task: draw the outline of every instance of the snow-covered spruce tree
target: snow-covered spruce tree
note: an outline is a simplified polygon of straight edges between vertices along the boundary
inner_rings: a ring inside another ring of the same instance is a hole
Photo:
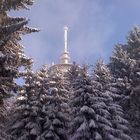
[[[96,82],[97,86],[93,85],[91,79],[86,70],[86,68],[81,68],[80,70],[77,66],[78,69],[75,71],[79,71],[79,72],[75,78],[74,83],[72,81],[73,89],[73,96],[71,100],[70,105],[72,109],[72,111],[71,116],[72,114],[70,129],[70,140],[122,140],[131,140],[131,138],[126,134],[128,130],[128,129],[125,124],[128,122],[124,119],[122,117],[123,114],[120,106],[114,103],[112,98],[110,95],[111,93],[109,94],[98,89],[97,87],[100,83]]]
[[[104,90],[102,91],[109,90],[112,85],[111,85],[114,79],[113,78],[108,67],[105,65],[102,59],[99,59],[96,64],[93,75],[93,82],[94,80],[97,84],[98,82],[98,85],[99,89]]]
[[[120,103],[125,111],[126,117],[130,122],[130,124],[132,128],[132,135],[136,140],[139,139],[140,139],[140,124],[139,120],[140,116],[140,98],[139,94],[140,76],[139,71],[140,73],[140,29],[137,27],[133,27],[135,28],[131,31],[130,32],[127,39],[127,44],[125,45],[120,45],[120,49],[117,49],[119,50],[114,53],[116,54],[112,56],[111,59],[110,65],[111,71],[118,82],[118,83],[117,87],[119,91],[120,89],[120,93],[122,96]]]
[[[131,73],[132,73],[133,69],[135,66],[135,61],[132,59],[130,57],[128,53],[125,49],[127,45],[122,45],[120,44],[115,46],[115,52],[114,50],[113,54],[110,59],[109,67],[113,75],[117,78],[119,78],[130,77]]]
[[[127,38],[128,43],[127,41],[128,46],[127,44],[126,49],[126,50],[129,54],[130,58],[134,59],[135,60],[139,60],[140,58],[140,52],[139,54],[140,50],[140,27],[134,27],[130,32]]]
[[[18,77],[19,75],[19,68],[23,66],[24,67],[28,66],[32,63],[31,60],[24,55],[23,48],[19,43],[19,42],[21,39],[21,35],[22,35],[37,31],[36,29],[31,29],[25,25],[29,22],[28,21],[26,18],[12,17],[8,16],[8,12],[12,10],[19,10],[23,8],[27,8],[28,5],[32,5],[33,1],[31,0],[13,0],[15,1],[7,0],[1,0],[0,3],[0,113],[4,111],[3,105],[5,97],[10,97],[12,92],[16,92],[18,87],[15,82],[14,79]],[[5,116],[4,119],[6,119]]]
[[[140,119],[139,121],[140,115],[140,28],[138,27],[134,27],[132,31],[130,32],[128,37],[127,40],[128,40],[126,50],[128,53],[130,58],[134,60],[136,64],[134,68],[130,78],[132,82],[131,83],[131,87],[130,100],[130,106],[126,110],[127,117],[131,123],[132,129],[132,134],[136,140],[139,139],[140,139]]]
[[[15,111],[11,117],[12,121],[8,129],[9,129],[8,132],[9,133],[16,139],[23,140],[34,140],[38,139],[41,134],[42,130],[42,126],[41,128],[43,122],[42,113],[42,103],[40,86],[40,77],[32,71],[30,70],[28,70],[25,79],[25,85],[23,86],[23,90],[18,98],[17,103],[16,102],[17,106],[15,109]]]
[[[62,71],[56,70],[58,71],[54,73],[50,73],[49,77],[49,81],[46,89],[44,93],[44,97],[43,98],[44,102],[43,111],[44,121],[43,125],[42,134],[40,138],[40,140],[67,140],[67,130],[69,117],[67,111],[68,113],[68,103],[67,105],[68,100],[69,100],[67,96],[68,92],[64,87],[64,83],[63,74],[60,72]]]
[[[116,87],[118,91],[118,93],[121,97],[119,101],[119,104],[122,105],[124,110],[127,110],[128,106],[130,106],[130,96],[132,89],[132,79],[135,67],[136,67],[136,61],[134,59],[130,58],[129,54],[126,49],[129,46],[127,45],[117,45],[113,54],[113,56],[111,56],[109,66],[110,70],[114,77],[116,84],[115,88]]]
[[[96,65],[96,67],[94,71],[95,79],[93,81],[94,86],[98,88],[98,90],[99,90],[103,93],[109,95],[111,98],[112,96],[113,102],[106,102],[107,106],[110,106],[111,111],[115,112],[114,113],[114,115],[112,112],[112,119],[113,123],[115,126],[116,128],[116,125],[125,125],[129,126],[128,125],[127,121],[124,120],[123,118],[124,116],[122,108],[119,104],[118,106],[118,100],[122,99],[120,98],[122,97],[117,94],[120,94],[120,89],[118,89],[118,82],[117,84],[114,78],[113,78],[111,73],[110,72],[109,68],[104,64],[103,60],[99,60]],[[120,118],[120,119],[122,118],[125,122],[120,122],[116,121],[116,116]],[[123,132],[123,128],[124,127],[120,128]],[[121,84],[120,82],[119,84]],[[115,124],[116,123],[118,124]]]
[[[134,90],[134,88],[138,88],[139,87],[136,87],[140,85],[140,79],[139,81],[140,75],[140,28],[136,27],[134,27],[134,29],[130,32],[127,41],[128,39],[128,44],[126,48],[125,48],[128,53],[130,58],[135,62],[135,65],[132,72],[131,76],[128,78],[132,81],[131,84],[133,88]]]
[[[109,93],[107,94],[111,94],[109,95],[113,98],[114,102],[117,100],[118,100],[122,97],[119,94],[118,88],[117,90],[116,87],[117,83],[116,83],[115,79],[111,73],[110,70],[107,65],[106,66],[102,59],[99,59],[97,62],[93,72],[92,79],[93,77],[93,85],[95,82],[96,88],[97,88],[102,91],[104,92],[105,91]],[[113,95],[112,93],[113,91]]]
[[[11,91],[14,91],[15,93],[16,87],[16,83],[14,82],[14,78],[16,78],[19,76],[19,72],[18,69],[22,66],[26,66],[32,64],[31,59],[28,58],[24,55],[23,48],[19,43],[19,42],[21,39],[21,35],[22,35],[37,31],[36,29],[31,29],[25,25],[29,22],[28,21],[26,18],[12,17],[8,16],[8,14],[7,13],[12,10],[18,10],[23,8],[27,8],[27,5],[32,5],[33,1],[31,0],[17,0],[13,1],[5,0],[1,0],[0,3],[0,35],[1,33],[0,40],[0,75],[1,79],[0,86],[0,100],[2,100],[5,96],[9,95]]]
[[[113,55],[110,60],[110,64],[109,65],[110,69],[114,76],[115,77],[119,80],[124,82],[124,86],[125,88],[123,93],[122,91],[122,94],[127,93],[125,94],[130,96],[130,92],[131,93],[133,87],[137,86],[135,82],[138,82],[139,80],[139,75],[140,67],[139,69],[140,57],[139,53],[140,51],[140,42],[139,44],[140,36],[140,29],[136,27],[130,32],[130,33],[128,37],[128,41],[126,45],[122,45],[116,46],[115,51]]]

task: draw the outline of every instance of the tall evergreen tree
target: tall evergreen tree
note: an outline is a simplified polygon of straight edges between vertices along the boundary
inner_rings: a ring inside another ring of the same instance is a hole
[[[25,1],[21,0],[20,1],[16,0],[16,1],[15,1],[4,0],[0,1],[0,35],[1,33],[0,42],[0,75],[1,79],[0,88],[1,93],[0,95],[0,99],[1,101],[3,97],[9,94],[12,89],[15,93],[16,87],[16,83],[14,82],[14,78],[17,78],[19,75],[19,68],[22,66],[27,67],[25,66],[29,66],[32,62],[31,59],[27,58],[24,54],[23,48],[19,43],[19,42],[21,39],[21,35],[22,35],[37,31],[36,29],[31,29],[25,25],[29,22],[28,21],[26,18],[12,17],[8,16],[7,12],[13,9],[14,10],[19,10],[19,9],[27,7],[27,5],[31,5],[32,4],[32,0]]]
[[[70,104],[72,109],[72,120],[70,128],[70,140],[88,140],[92,139],[99,140],[112,140],[116,139],[121,140],[130,140],[131,138],[126,134],[128,130],[126,126],[127,121],[121,117],[123,114],[120,106],[114,103],[110,93],[97,89],[99,84],[101,85],[101,83],[97,81],[94,81],[94,85],[93,85],[90,77],[89,77],[87,72],[85,68],[80,69],[76,66],[78,68],[76,71],[78,70],[79,72],[75,78],[74,83],[72,82],[74,88],[73,95],[72,99]],[[74,67],[73,70],[75,69]]]
[[[24,54],[23,48],[22,45],[18,44],[21,39],[21,35],[28,34],[32,32],[36,32],[37,31],[36,29],[32,29],[26,26],[28,22],[29,21],[25,18],[19,17],[10,17],[8,14],[9,11],[14,10],[27,9],[27,6],[34,4],[32,0],[13,0],[15,1],[7,0],[1,0],[0,3],[0,35],[1,33],[0,40],[0,114],[4,109],[3,104],[4,106],[4,101],[5,97],[7,97],[11,96],[13,92],[15,93],[18,89],[18,87],[14,79],[20,76],[19,71],[20,67],[26,67],[31,65],[32,61],[31,59],[27,58]],[[0,116],[2,115],[1,113]]]
[[[129,39],[128,40],[126,49],[128,53],[130,58],[134,60],[136,64],[133,70],[133,72],[130,78],[131,78],[132,82],[131,81],[131,86],[130,101],[130,108],[126,110],[129,121],[130,120],[132,128],[132,136],[133,134],[135,139],[140,139],[140,120],[139,122],[140,114],[140,91],[139,93],[140,89],[140,28],[138,27],[134,27],[132,31],[131,30],[127,39]]]
[[[120,93],[122,96],[120,103],[125,111],[126,117],[130,122],[130,127],[132,131],[132,135],[136,140],[140,138],[140,131],[138,131],[140,128],[140,123],[138,118],[140,118],[140,98],[139,94],[140,76],[139,71],[140,73],[140,30],[138,27],[134,27],[134,28],[129,34],[127,38],[127,44],[125,45],[120,45],[116,51],[115,50],[115,55],[114,55],[111,57],[110,66],[111,71],[116,79],[116,80],[118,83],[117,87],[120,91]]]
[[[116,84],[115,87],[117,88],[118,92],[118,93],[121,97],[118,103],[122,105],[124,110],[128,108],[129,105],[130,107],[130,95],[132,88],[132,80],[134,69],[136,65],[136,61],[135,60],[130,58],[129,54],[126,49],[127,47],[127,45],[117,45],[113,54],[110,59],[109,67],[115,79]]]
[[[115,81],[115,80],[110,71],[108,67],[104,64],[103,60],[99,60],[96,65],[95,71],[94,72],[95,76],[94,83],[95,81],[94,85],[98,85],[99,88],[98,89],[102,92],[106,94],[107,93],[111,98],[112,96],[113,102],[106,102],[107,106],[110,106],[111,113],[113,110],[112,117],[113,124],[116,126],[114,127],[123,131],[123,126],[124,124],[124,126],[128,126],[128,122],[124,119],[123,118],[126,116],[124,116],[122,108],[116,101],[120,100],[122,96],[118,95],[119,93],[120,95],[120,91],[117,86],[118,86],[118,83],[115,83],[119,81]],[[120,121],[122,117],[122,122],[117,120],[116,118],[120,118]],[[118,128],[120,127],[117,128],[116,125],[121,126],[122,126],[122,127]],[[125,128],[124,131],[125,133]],[[120,82],[119,84],[121,84]]]
[[[24,88],[22,92],[18,98],[17,102],[17,106],[15,110],[15,111],[11,117],[13,120],[8,129],[9,129],[8,132],[17,139],[26,140],[33,140],[37,139],[41,135],[42,129],[41,124],[42,126],[43,119],[41,113],[42,115],[42,102],[40,92],[40,83],[38,75],[33,73],[32,71],[27,71],[27,75],[25,78],[26,81],[25,82]]]
[[[44,93],[44,103],[43,112],[44,120],[42,134],[40,138],[42,140],[46,140],[44,139],[51,140],[67,140],[67,135],[68,119],[69,117],[67,112],[68,108],[67,102],[68,102],[67,94],[68,92],[64,87],[64,80],[61,71],[57,70],[57,72],[55,73],[51,73],[49,76],[49,80],[48,85]]]

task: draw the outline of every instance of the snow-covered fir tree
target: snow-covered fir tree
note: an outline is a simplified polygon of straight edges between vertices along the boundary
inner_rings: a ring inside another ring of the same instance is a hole
[[[47,85],[47,89],[45,90],[43,100],[44,100],[44,104],[42,112],[43,112],[44,120],[41,137],[40,136],[40,140],[67,140],[67,133],[69,117],[68,114],[68,101],[69,99],[67,95],[68,91],[64,88],[64,82],[63,75],[60,70],[55,70],[58,72],[52,73],[49,76],[49,81]]]
[[[14,112],[11,116],[12,121],[9,122],[11,122],[8,129],[8,133],[10,133],[15,139],[26,140],[34,140],[38,139],[41,134],[42,130],[42,125],[43,121],[42,114],[42,107],[43,107],[42,103],[40,85],[40,77],[32,71],[31,70],[27,70],[27,73],[25,79],[25,85],[23,86],[23,90],[18,98],[16,107]]]
[[[10,93],[15,93],[18,89],[18,87],[14,79],[20,76],[19,71],[20,67],[24,66],[22,67],[30,66],[32,62],[31,59],[28,58],[24,55],[23,46],[19,44],[19,42],[21,39],[21,35],[28,34],[32,32],[36,32],[37,31],[36,29],[32,29],[26,26],[28,22],[29,21],[25,18],[21,17],[11,17],[8,15],[9,11],[14,10],[27,9],[27,6],[29,6],[33,4],[33,1],[31,0],[13,0],[15,1],[7,0],[1,0],[0,3],[0,35],[1,33],[0,40],[0,113],[3,112],[4,108],[4,100],[6,97],[10,97],[12,94]],[[0,115],[1,117],[1,113]]]
[[[118,82],[117,84],[109,69],[104,63],[103,60],[98,60],[100,61],[97,61],[96,67],[94,71],[94,78],[93,82],[94,86],[98,88],[98,90],[99,90],[103,93],[110,96],[112,98],[112,102],[106,102],[107,106],[109,106],[110,110],[112,113],[111,118],[112,116],[112,121],[115,126],[115,129],[116,128],[121,130],[125,132],[125,126],[127,130],[127,128],[126,125],[127,127],[129,123],[124,119],[123,120],[124,116],[123,111],[121,106],[116,101],[120,100],[121,99],[120,92],[120,91],[117,86],[118,86]],[[122,128],[118,128],[116,126],[117,124],[118,126],[119,127],[119,125],[122,126]],[[117,118],[121,119],[118,122]],[[123,124],[124,126],[124,130],[123,130]],[[122,123],[121,121],[122,118]],[[120,82],[119,84],[121,84]]]
[[[138,27],[134,27],[132,31],[129,33],[128,40],[128,44],[126,49],[129,54],[129,57],[134,60],[136,64],[133,70],[133,72],[130,78],[132,82],[131,83],[131,87],[132,87],[130,95],[130,109],[129,107],[130,111],[128,113],[130,117],[129,120],[130,118],[133,128],[135,128],[135,132],[136,131],[138,132],[138,136],[139,136],[137,139],[140,139],[140,135],[140,131],[138,131],[136,130],[140,130],[140,119],[139,121],[140,115],[140,91],[139,93],[140,89],[140,28]],[[133,131],[132,133],[134,133]]]
[[[100,90],[104,90],[104,91],[110,88],[112,81],[113,83],[113,78],[108,67],[105,65],[102,59],[99,59],[96,64],[94,70],[93,76],[93,80],[97,83],[98,83],[99,88]]]
[[[118,92],[118,93],[121,97],[119,101],[119,105],[120,103],[123,107],[124,109],[125,107],[127,108],[130,101],[130,95],[132,87],[131,82],[132,84],[132,80],[131,78],[136,65],[136,61],[130,58],[130,57],[127,51],[126,50],[127,45],[122,45],[120,44],[115,46],[115,50],[113,54],[110,59],[109,67],[111,72],[112,73],[116,83],[115,87],[117,88]]]
[[[14,78],[16,78],[19,76],[19,72],[18,70],[21,66],[25,66],[25,67],[31,64],[32,63],[31,59],[27,58],[24,54],[23,48],[22,45],[18,44],[21,39],[21,35],[22,35],[37,31],[36,29],[31,29],[25,25],[29,22],[28,21],[26,18],[14,17],[12,17],[8,16],[7,12],[10,10],[18,10],[22,8],[26,8],[27,6],[32,4],[32,0],[25,1],[21,0],[20,1],[16,0],[16,1],[3,0],[1,1],[0,2],[0,31],[1,35],[0,40],[0,74],[1,79],[0,88],[1,92],[0,96],[0,100],[7,95],[11,93],[10,92],[12,89],[15,93],[16,87],[16,83],[14,82]]]
[[[137,27],[133,27],[135,28],[131,31],[130,32],[127,38],[127,40],[128,40],[126,45],[120,45],[120,50],[118,51],[116,51],[116,55],[112,57],[111,58],[111,70],[114,75],[115,78],[116,76],[116,81],[118,81],[118,89],[120,89],[120,94],[122,94],[122,98],[123,97],[120,102],[124,110],[126,115],[125,115],[128,120],[129,120],[130,124],[131,131],[132,135],[136,140],[140,139],[140,133],[139,128],[140,130],[140,124],[139,120],[140,116],[140,98],[139,94],[140,76],[139,74],[140,70],[140,29]],[[120,57],[119,53],[123,52],[121,57]],[[112,68],[113,64],[115,66],[116,66],[113,70]],[[120,75],[118,75],[117,71],[119,71]]]
[[[130,57],[127,51],[125,50],[126,46],[127,45],[123,45],[119,44],[120,45],[116,45],[113,54],[110,59],[109,68],[110,68],[113,75],[117,78],[119,78],[130,77],[131,73],[132,73],[133,69],[135,66],[135,61],[132,59]]]
[[[92,82],[97,89],[103,92],[108,92],[108,95],[109,93],[112,98],[113,98],[114,102],[122,97],[119,94],[119,92],[117,88],[116,87],[117,84],[113,76],[110,71],[110,70],[106,64],[104,63],[102,59],[99,59],[97,62],[92,75],[92,80],[93,78]]]
[[[127,38],[127,42],[126,49],[129,54],[130,58],[134,59],[135,60],[139,60],[140,58],[140,52],[139,54],[140,50],[140,27],[134,27],[130,32]]]
[[[98,89],[98,85],[101,84],[97,81],[96,80],[97,88],[94,81],[94,85],[93,86],[91,79],[86,70],[86,68],[81,68],[79,69],[75,64],[74,67],[76,67],[71,69],[75,70],[77,67],[76,74],[77,75],[72,83],[73,87],[73,96],[71,100],[70,105],[72,109],[71,116],[72,114],[70,129],[70,140],[116,140],[114,139],[123,140],[131,140],[131,139],[127,134],[128,130],[127,125],[126,127],[127,122],[122,116],[124,115],[120,106],[114,103],[110,93],[103,91]],[[73,73],[75,72],[70,72]]]

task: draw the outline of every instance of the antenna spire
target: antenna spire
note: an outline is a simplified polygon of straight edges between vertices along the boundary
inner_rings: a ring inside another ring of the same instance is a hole
[[[64,52],[61,56],[61,58],[60,56],[61,64],[69,64],[70,63],[70,59],[68,49],[68,38],[67,40],[68,36],[68,28],[66,25],[64,28]]]
[[[67,41],[68,33],[68,27],[66,25],[64,28],[64,52],[68,52],[68,45]]]

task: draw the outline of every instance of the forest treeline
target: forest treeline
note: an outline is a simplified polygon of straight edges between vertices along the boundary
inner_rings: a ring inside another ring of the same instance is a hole
[[[75,63],[72,64],[70,69],[66,72],[61,71],[57,66],[55,72],[51,72],[49,67],[45,65],[37,71],[33,71],[32,68],[33,60],[25,55],[24,48],[20,43],[22,35],[38,32],[37,29],[28,27],[28,19],[21,17],[11,17],[7,14],[12,10],[17,10],[26,9],[33,4],[33,0],[0,0],[0,140],[140,140],[140,27],[135,27],[128,33],[126,44],[117,44],[114,48],[113,53],[108,64],[105,64],[102,59],[99,59],[94,67],[90,67],[87,65],[80,66]],[[19,85],[15,80],[19,78],[23,78],[25,82],[23,85]]]

